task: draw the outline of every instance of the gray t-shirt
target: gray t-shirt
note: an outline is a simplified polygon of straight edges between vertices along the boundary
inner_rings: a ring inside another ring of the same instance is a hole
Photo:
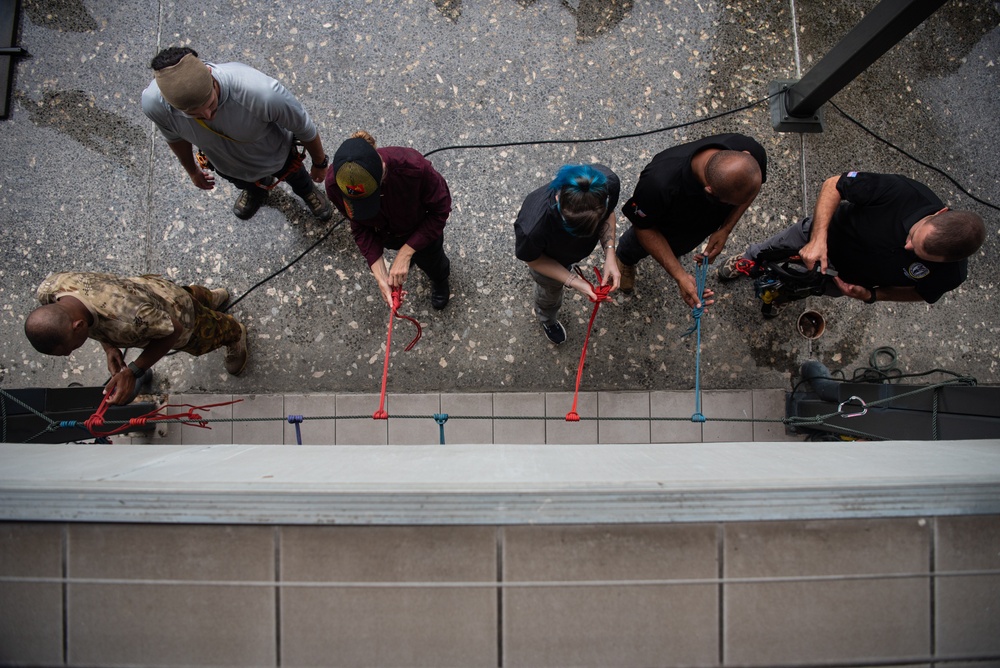
[[[255,181],[280,171],[290,152],[293,135],[304,143],[316,138],[318,129],[306,111],[291,93],[276,80],[246,65],[235,63],[209,64],[220,89],[218,111],[211,121],[196,119],[172,107],[163,99],[155,79],[142,94],[142,111],[156,124],[168,143],[184,140],[201,149],[221,174],[245,181]]]

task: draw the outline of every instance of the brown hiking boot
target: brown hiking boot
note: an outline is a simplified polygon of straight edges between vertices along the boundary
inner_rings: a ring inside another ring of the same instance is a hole
[[[225,367],[228,373],[235,376],[239,375],[244,369],[248,360],[247,331],[246,327],[240,323],[241,332],[241,336],[238,342],[227,347],[224,361]]]
[[[311,213],[323,222],[329,221],[332,217],[333,213],[333,206],[325,194],[318,188],[314,188],[312,193],[302,198],[310,209]]]
[[[622,292],[627,293],[633,293],[636,277],[635,265],[624,265],[616,255],[615,259],[621,275],[621,278],[619,287]]]
[[[228,290],[224,288],[210,289],[212,297],[210,306],[211,310],[218,311],[224,307],[228,302],[230,298],[230,294]]]
[[[256,214],[260,207],[267,198],[268,192],[254,186],[253,190],[248,189],[241,192],[233,206],[233,213],[239,218],[243,220],[248,220]]]

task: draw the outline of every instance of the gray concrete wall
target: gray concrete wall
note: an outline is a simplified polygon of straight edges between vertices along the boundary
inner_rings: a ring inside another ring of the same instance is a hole
[[[0,445],[0,664],[42,666],[635,666],[926,665],[952,657],[1000,659],[1000,445],[997,441],[891,443],[499,444],[346,446],[208,445]]]
[[[775,522],[621,525],[383,527],[88,524],[10,522],[0,529],[0,662],[6,665],[54,666],[703,666],[836,664],[871,665],[908,658],[927,666],[932,658],[1000,656],[1000,515]],[[11,576],[45,581],[8,581]]]

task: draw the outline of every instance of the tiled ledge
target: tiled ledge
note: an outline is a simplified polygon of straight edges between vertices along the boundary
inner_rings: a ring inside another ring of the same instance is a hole
[[[569,445],[322,446],[224,445],[182,446],[158,445],[0,445],[0,521],[47,521],[287,524],[513,524],[693,522],[1000,514],[1000,440],[958,442],[631,444]]]
[[[412,445],[440,443],[440,429],[431,416],[438,412],[465,418],[449,420],[444,427],[446,443],[546,443],[550,444],[659,443],[800,440],[799,436],[786,434],[783,425],[773,422],[754,422],[750,419],[780,419],[785,415],[784,390],[766,390],[707,390],[702,392],[703,413],[710,418],[704,425],[689,421],[695,407],[694,391],[612,392],[580,392],[578,414],[602,419],[567,424],[563,419],[572,406],[572,392],[550,392],[389,394],[386,406],[391,417],[386,421],[367,419],[315,419],[322,416],[371,416],[380,403],[378,394],[312,394],[256,395],[186,394],[169,396],[169,403],[203,405],[238,400],[234,405],[214,408],[203,414],[209,419],[272,418],[261,422],[218,422],[208,430],[170,424],[166,437],[153,438],[151,442],[186,445],[235,443],[254,444],[297,444],[295,427],[284,420],[289,414],[306,417],[300,428],[303,445]],[[738,422],[713,421],[713,418],[742,419]],[[400,416],[427,416],[423,419],[405,419]],[[119,436],[114,443],[130,441]]]

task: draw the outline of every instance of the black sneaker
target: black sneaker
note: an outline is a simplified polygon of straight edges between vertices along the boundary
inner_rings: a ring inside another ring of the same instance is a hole
[[[313,188],[312,192],[304,197],[303,199],[310,209],[313,215],[323,222],[329,221],[332,217],[333,213],[333,206],[324,193],[317,188]]]
[[[267,197],[267,191],[256,188],[253,190],[243,190],[238,197],[233,207],[233,213],[239,218],[243,220],[248,220],[254,216]]]
[[[450,287],[448,279],[438,282],[432,282],[431,301],[432,307],[437,310],[441,310],[446,307],[450,299]]]
[[[558,320],[552,324],[548,325],[543,324],[542,327],[546,337],[547,337],[550,342],[556,345],[560,345],[566,341],[567,335],[564,327]]]

